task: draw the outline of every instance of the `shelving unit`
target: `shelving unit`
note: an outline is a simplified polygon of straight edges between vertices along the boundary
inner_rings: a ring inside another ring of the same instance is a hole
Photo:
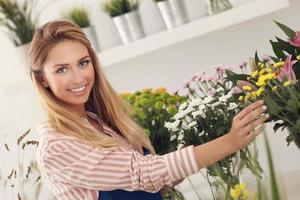
[[[221,13],[196,20],[171,30],[166,30],[146,37],[129,44],[115,47],[99,53],[98,55],[103,66],[107,67],[135,57],[139,56],[182,42],[210,33],[214,32],[227,27],[264,15],[285,8],[289,6],[289,0],[251,0],[251,1]]]

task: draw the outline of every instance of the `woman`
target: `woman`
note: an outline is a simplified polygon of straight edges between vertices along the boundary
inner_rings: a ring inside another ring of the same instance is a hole
[[[129,108],[123,104],[118,95],[109,84],[101,69],[96,55],[85,35],[78,26],[68,21],[62,20],[56,20],[45,24],[36,31],[30,49],[30,56],[31,76],[43,103],[48,119],[38,127],[38,131],[41,136],[37,154],[38,164],[43,177],[53,193],[60,200],[91,199],[112,200],[129,199],[158,200],[162,199],[159,191],[165,186],[173,186],[189,175],[196,173],[201,168],[211,164],[244,147],[252,141],[263,129],[261,125],[269,117],[264,113],[266,108],[262,102],[257,102],[252,104],[235,116],[230,132],[224,136],[206,144],[198,146],[189,146],[177,151],[161,156],[155,155],[153,148],[143,129],[136,124],[129,116]],[[255,128],[255,134],[249,134]]]

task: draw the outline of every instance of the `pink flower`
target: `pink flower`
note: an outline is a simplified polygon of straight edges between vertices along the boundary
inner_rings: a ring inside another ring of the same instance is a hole
[[[242,91],[239,87],[235,86],[231,89],[232,94],[238,94],[242,93]]]
[[[291,58],[292,60],[292,56],[290,55],[288,55],[287,59],[285,61],[284,65],[280,70],[278,78],[281,82],[282,81],[284,77],[288,79],[287,80],[291,81],[294,85],[296,82],[296,77],[292,67],[297,61],[293,60],[292,62]]]
[[[196,81],[198,79],[198,75],[194,75],[191,80],[194,81]]]
[[[188,88],[190,84],[190,81],[186,81],[183,86],[183,88]]]
[[[295,36],[291,41],[290,39],[289,43],[297,47],[300,47],[300,31],[297,31]]]

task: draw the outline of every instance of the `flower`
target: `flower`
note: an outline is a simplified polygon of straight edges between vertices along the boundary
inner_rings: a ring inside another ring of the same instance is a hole
[[[232,103],[232,101],[229,105],[229,110],[233,110],[237,108],[239,106],[235,103]]]
[[[275,68],[279,68],[283,66],[284,64],[284,62],[282,61],[280,61],[273,64],[274,69]]]
[[[290,60],[292,59],[292,56],[290,55],[289,54],[285,62],[284,61],[284,65],[282,69],[281,67],[280,73],[278,78],[281,82],[284,77],[286,77],[288,81],[289,79],[294,85],[296,82],[296,77],[292,67],[297,61],[293,60],[295,61]]]
[[[285,81],[283,85],[286,87],[290,85],[291,85],[291,81]]]
[[[300,60],[300,53],[296,58],[299,62]]]
[[[247,85],[245,85],[244,87],[243,85],[243,90],[246,91],[251,91],[252,89],[253,88]]]
[[[297,47],[300,47],[300,31],[297,31],[293,39],[289,41],[289,43]]]

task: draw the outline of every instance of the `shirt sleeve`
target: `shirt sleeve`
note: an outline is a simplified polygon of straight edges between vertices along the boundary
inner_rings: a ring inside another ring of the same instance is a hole
[[[94,190],[107,191],[118,189],[123,189],[128,191],[141,190],[152,192],[156,192],[166,185],[172,186],[175,181],[197,172],[199,168],[196,161],[194,153],[193,146],[189,146],[180,150],[162,156],[154,155],[147,155],[145,156],[134,150],[125,150],[121,147],[117,147],[104,149],[94,148],[90,146],[83,144],[76,140],[64,140],[56,141],[47,147],[41,155],[41,163],[42,167],[54,181],[58,181],[66,184],[70,184],[75,186]]]

